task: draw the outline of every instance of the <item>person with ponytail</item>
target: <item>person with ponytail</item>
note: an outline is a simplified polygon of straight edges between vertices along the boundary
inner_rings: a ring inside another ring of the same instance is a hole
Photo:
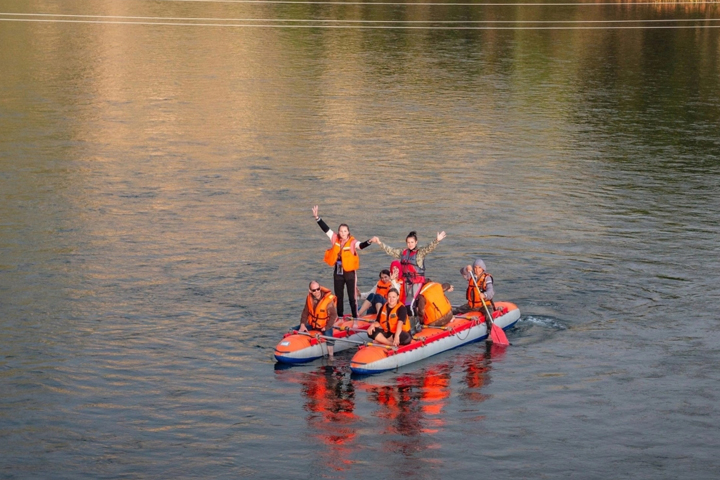
[[[399,249],[391,247],[385,244],[376,236],[371,239],[370,242],[379,244],[387,254],[400,260],[402,277],[404,282],[404,293],[405,297],[404,302],[406,306],[411,307],[424,282],[425,272],[425,257],[434,250],[437,246],[447,235],[444,231],[438,232],[435,239],[429,244],[423,247],[418,247],[417,234],[415,231],[411,231],[406,238],[406,249]]]
[[[363,242],[357,241],[351,234],[347,224],[340,224],[337,233],[332,231],[319,215],[319,208],[316,204],[312,209],[313,216],[320,227],[331,240],[331,247],[325,251],[324,261],[333,268],[334,293],[337,298],[337,315],[342,318],[344,310],[344,296],[343,289],[347,290],[352,317],[357,318],[357,271],[359,267],[359,260],[358,251],[366,248],[373,243],[373,238]]]

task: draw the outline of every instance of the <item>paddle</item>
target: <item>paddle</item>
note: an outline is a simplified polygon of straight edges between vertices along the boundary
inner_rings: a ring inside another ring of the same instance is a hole
[[[474,272],[470,271],[470,274],[481,301],[485,310],[490,327],[489,338],[495,344],[499,346],[508,346],[509,342],[503,330],[492,321],[492,316],[484,300],[484,297],[480,291]]]
[[[314,338],[322,338],[328,340],[337,341],[341,341],[355,344],[364,346],[365,342],[352,340],[349,339],[339,338],[317,334],[313,335],[308,332],[303,332],[298,330],[296,331],[292,331],[297,334],[308,336]]]
[[[311,337],[312,338],[322,338],[328,340],[338,341],[342,341],[359,345],[374,346],[389,349],[394,349],[395,347],[377,343],[373,342],[365,342],[347,339],[341,338],[332,337],[318,334],[314,335],[307,332],[302,332],[298,330],[293,330],[294,333]]]

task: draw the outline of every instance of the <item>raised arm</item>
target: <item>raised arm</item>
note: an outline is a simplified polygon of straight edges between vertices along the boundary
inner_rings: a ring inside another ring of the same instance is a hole
[[[378,243],[385,252],[387,254],[392,257],[397,258],[401,258],[402,250],[394,248],[384,244],[377,236],[371,239],[372,243]]]
[[[424,259],[426,255],[430,253],[436,248],[440,241],[437,238],[429,244],[425,246],[418,249],[417,253],[416,260],[418,264],[421,268],[424,267]]]
[[[332,239],[334,233],[319,215],[319,207],[320,206],[316,205],[312,207],[312,212],[316,222],[326,235],[331,239]]]

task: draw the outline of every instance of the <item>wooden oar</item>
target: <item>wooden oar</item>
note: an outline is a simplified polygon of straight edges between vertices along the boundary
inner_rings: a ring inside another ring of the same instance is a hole
[[[503,330],[492,321],[492,316],[485,302],[483,293],[481,293],[474,273],[470,270],[470,274],[476,289],[487,315],[487,320],[490,325],[488,336],[493,343],[499,346],[508,346],[509,342]]]

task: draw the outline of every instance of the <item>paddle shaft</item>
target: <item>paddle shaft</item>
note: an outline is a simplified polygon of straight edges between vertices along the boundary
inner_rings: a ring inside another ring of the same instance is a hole
[[[489,319],[486,327],[487,331],[488,339],[492,339],[491,335],[495,326],[488,308],[481,293],[475,276],[472,270],[470,273],[474,284],[476,289],[481,296],[481,300]],[[501,343],[505,343],[510,344],[501,328],[498,326],[499,331],[495,334],[499,336]]]
[[[480,296],[480,299],[491,324],[492,324],[492,316],[490,313],[486,303],[485,304],[484,296],[481,292],[477,283],[476,277],[472,271],[469,271],[470,274],[474,284],[477,291]],[[490,329],[488,327],[488,334]]]
[[[357,341],[346,339],[332,337],[321,335],[313,335],[308,332],[293,331],[297,334],[308,336],[313,338],[317,337],[329,340],[339,341],[343,341],[354,344],[361,345],[374,346],[389,349],[393,349],[396,347],[373,342],[365,342]]]
[[[314,338],[316,337],[321,338],[328,340],[338,341],[342,341],[359,345],[364,345],[365,342],[358,341],[328,336],[316,334],[317,335],[313,335],[308,332],[295,331],[296,335],[297,334],[308,336]]]

